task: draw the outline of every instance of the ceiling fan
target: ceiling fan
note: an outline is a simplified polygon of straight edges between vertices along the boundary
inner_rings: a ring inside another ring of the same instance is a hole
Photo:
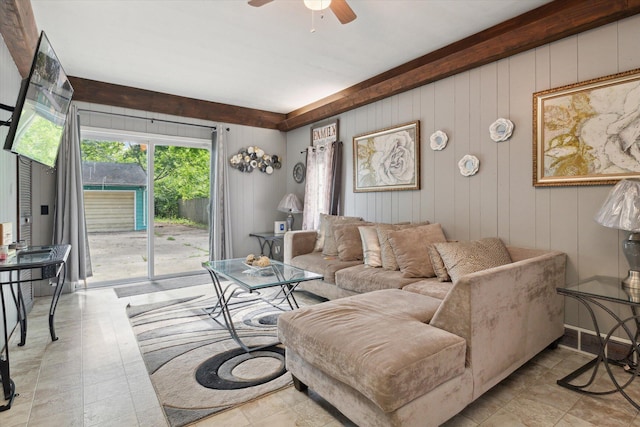
[[[355,20],[357,16],[348,4],[346,0],[304,0],[305,5],[312,10],[323,10],[327,8],[330,8],[337,18],[342,24],[346,24]],[[273,1],[274,0],[249,0],[248,4],[255,7],[259,7],[264,5]]]

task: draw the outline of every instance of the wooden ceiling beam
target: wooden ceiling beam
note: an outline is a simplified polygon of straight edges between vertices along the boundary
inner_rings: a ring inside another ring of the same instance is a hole
[[[39,34],[30,1],[18,0],[0,0],[0,32],[17,67],[20,74],[23,78],[27,77],[30,71],[34,53],[38,42]]]
[[[200,119],[231,124],[237,124],[272,129],[277,129],[278,124],[285,118],[285,114],[271,112],[190,98],[97,81],[71,76],[69,78],[74,91],[73,99],[75,100],[153,112]]]
[[[640,13],[640,0],[557,0],[533,10],[390,70],[335,94],[287,114],[287,118],[277,126],[281,131],[287,131],[316,122],[388,97],[515,54],[603,25]]]

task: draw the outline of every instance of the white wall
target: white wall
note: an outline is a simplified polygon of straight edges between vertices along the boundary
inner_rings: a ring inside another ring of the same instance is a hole
[[[230,130],[227,141],[228,156],[235,154],[243,147],[258,146],[269,154],[276,154],[286,159],[285,135],[280,131],[245,126],[220,124],[199,120],[88,103],[78,102],[82,126],[124,130],[166,135],[174,135],[209,140],[211,131],[206,128],[182,125],[157,121],[143,120],[112,115],[83,112],[83,110],[103,111],[120,115],[142,117],[210,126],[219,126]],[[248,235],[253,232],[273,231],[273,221],[285,219],[286,215],[276,210],[278,202],[286,193],[286,170],[284,167],[270,175],[257,171],[250,173],[243,173],[233,169],[229,169],[234,256],[242,257],[250,253],[259,253],[258,240]]]
[[[16,156],[0,148],[0,222],[10,222],[14,223],[13,235],[17,237],[17,193],[16,170],[17,160]],[[1,35],[0,38],[0,103],[11,106],[15,104],[20,86],[21,78]],[[10,292],[6,286],[1,288],[5,295],[5,301],[7,301],[7,316],[10,329],[16,324],[17,315]],[[3,125],[0,129],[0,144],[3,146],[9,128]],[[0,109],[0,120],[5,121],[11,117],[11,113]],[[0,281],[8,280],[7,273],[0,273]],[[4,336],[0,333],[0,350],[4,347]],[[0,328],[3,328],[2,320],[0,316]]]
[[[620,249],[625,233],[602,227],[591,220],[612,186],[533,188],[532,180],[532,93],[539,91],[640,67],[640,15],[630,18],[507,58],[377,102],[340,115],[340,136],[344,144],[344,214],[361,216],[368,220],[390,222],[427,220],[441,223],[448,238],[465,240],[497,235],[511,245],[560,250],[568,254],[567,281],[572,282],[594,275],[626,276],[628,265]],[[420,119],[421,128],[422,190],[416,191],[353,193],[353,136]],[[490,139],[488,128],[500,116],[515,122],[515,130],[511,140],[497,144]],[[310,126],[287,133],[287,151],[289,160],[293,158],[310,142]],[[481,160],[478,175],[466,178],[460,175],[456,162],[465,154],[474,154]],[[439,128],[449,135],[449,145],[441,152],[431,151],[428,137]],[[568,301],[566,319],[569,324],[585,323],[586,314]],[[296,186],[288,174],[288,190],[293,190]]]

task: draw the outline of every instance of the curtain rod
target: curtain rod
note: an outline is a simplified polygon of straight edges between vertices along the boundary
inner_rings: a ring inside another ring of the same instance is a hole
[[[155,122],[159,122],[176,124],[190,126],[205,128],[215,130],[217,130],[217,126],[211,126],[189,123],[184,122],[161,119],[152,118],[125,114],[116,113],[87,109],[78,109],[78,112],[87,112],[91,113],[102,114],[135,119],[146,120],[150,121],[151,123]],[[231,131],[227,126],[226,131]]]

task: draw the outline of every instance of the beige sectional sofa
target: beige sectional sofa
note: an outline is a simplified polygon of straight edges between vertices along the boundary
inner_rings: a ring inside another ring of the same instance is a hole
[[[453,243],[420,243],[441,250],[443,264],[451,275],[452,282],[442,282],[442,277],[408,278],[403,272],[368,267],[361,262],[353,265],[305,249],[313,248],[314,232],[291,232],[285,236],[285,262],[324,273],[326,279],[307,289],[333,300],[281,314],[278,322],[279,336],[286,349],[286,364],[299,391],[311,387],[355,423],[362,426],[436,426],[446,421],[563,335],[563,301],[555,289],[564,285],[566,256],[562,252],[508,247],[504,247],[498,239]],[[502,258],[496,266],[482,269],[485,256]],[[434,271],[442,267],[433,262]]]

